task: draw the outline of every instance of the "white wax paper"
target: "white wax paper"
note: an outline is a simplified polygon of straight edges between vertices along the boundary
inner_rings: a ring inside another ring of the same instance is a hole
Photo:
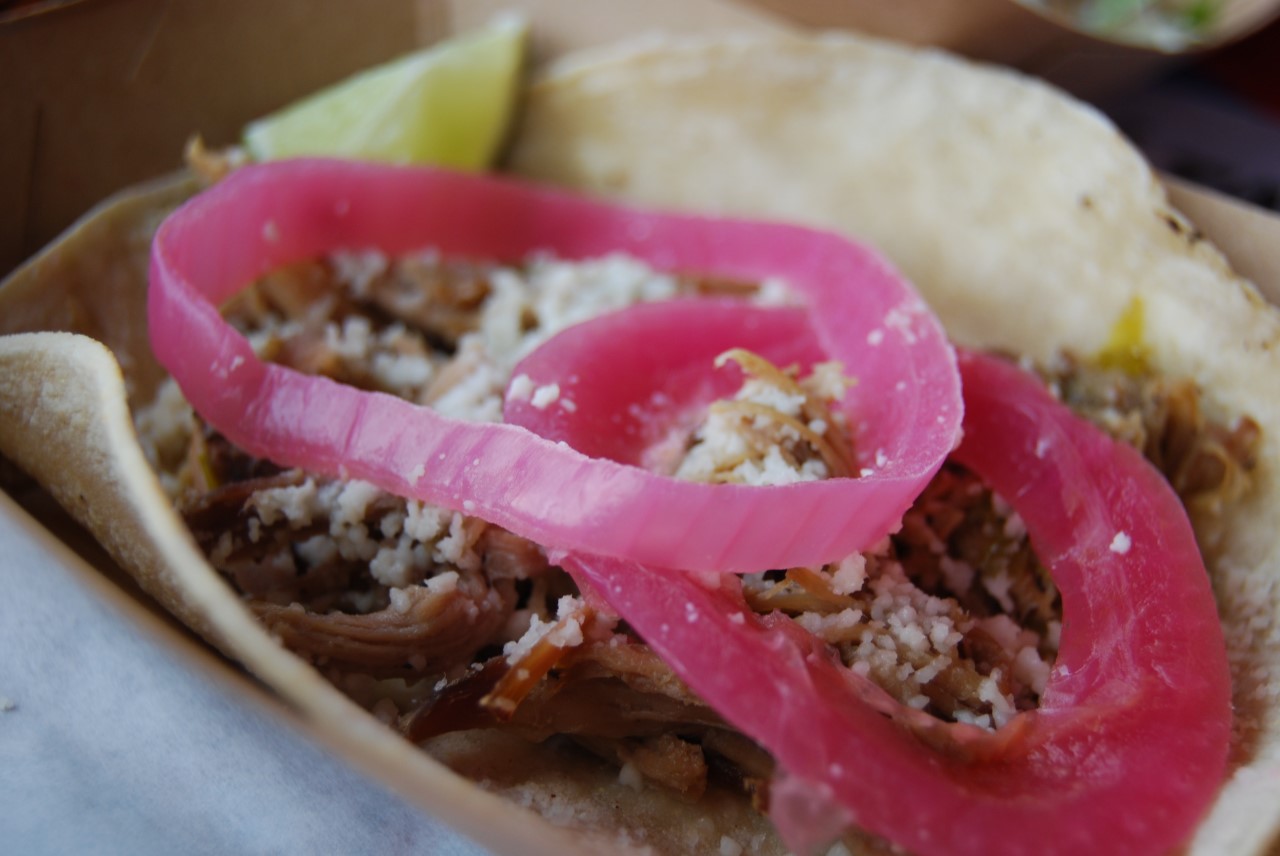
[[[0,775],[0,854],[306,854],[427,853],[448,856],[483,856],[486,851],[408,805],[322,750],[260,704],[237,696],[224,682],[212,681],[91,590],[48,546],[29,535],[0,497]]]

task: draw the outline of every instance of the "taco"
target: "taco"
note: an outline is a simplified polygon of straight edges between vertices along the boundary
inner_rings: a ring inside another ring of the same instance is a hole
[[[562,188],[705,216],[658,214],[500,181],[318,161],[246,169],[221,182],[151,235],[192,186],[187,178],[113,202],[15,274],[0,292],[6,330],[68,330],[0,339],[0,449],[69,507],[154,597],[408,793],[493,848],[782,852],[764,808],[795,847],[840,843],[853,851],[1125,848],[1261,852],[1276,833],[1277,704],[1275,466],[1280,407],[1265,394],[1280,318],[1166,202],[1152,173],[1100,116],[1031,81],[948,57],[845,37],[650,43],[574,57],[547,71],[526,93],[508,171]],[[915,288],[963,351],[957,364]],[[407,414],[405,398],[470,423]],[[958,454],[958,399],[962,379],[968,416]],[[151,263],[150,338],[141,336]],[[828,284],[858,273],[855,296]],[[486,426],[498,414],[529,430]],[[653,481],[637,464],[682,477]]]

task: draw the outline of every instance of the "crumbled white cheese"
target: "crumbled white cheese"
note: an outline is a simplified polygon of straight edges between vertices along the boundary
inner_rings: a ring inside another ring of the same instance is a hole
[[[973,725],[986,730],[989,730],[993,728],[991,715],[985,713],[981,714],[975,714],[962,708],[955,710],[953,715],[956,721],[960,723]]]
[[[507,373],[494,364],[485,348],[484,340],[477,334],[468,334],[460,340],[452,368],[462,368],[461,376],[441,394],[430,402],[432,407],[443,415],[472,422],[496,422],[502,419],[502,393],[507,381]]]
[[[771,383],[755,378],[750,378],[742,386],[735,396],[736,400],[745,401],[771,408],[786,416],[794,417],[799,415],[807,397],[802,392],[788,392]]]
[[[402,524],[402,531],[411,538],[421,543],[427,543],[435,541],[445,529],[451,518],[447,511],[415,501],[408,501],[405,506],[405,518]]]
[[[756,293],[751,299],[755,305],[770,307],[778,307],[802,305],[802,300],[785,280],[775,277],[768,277],[760,283]]]
[[[393,538],[399,535],[402,530],[406,516],[405,512],[399,509],[395,509],[385,514],[378,524],[378,529],[384,538]]]
[[[741,856],[744,851],[742,845],[732,838],[726,835],[722,835],[719,844],[719,851],[720,856]]]
[[[209,554],[210,559],[210,563],[216,566],[223,565],[227,562],[235,547],[234,539],[230,531],[226,531],[221,534]]]
[[[393,546],[380,547],[369,564],[370,573],[378,582],[394,589],[409,585],[426,570],[419,565],[422,555],[415,556],[412,545],[402,540]]]
[[[296,544],[294,550],[308,567],[318,567],[334,561],[338,556],[338,551],[333,539],[327,535],[316,535]]]
[[[270,526],[281,520],[287,521],[292,528],[301,528],[309,525],[320,514],[318,490],[314,481],[308,478],[302,485],[263,489],[255,492],[246,505],[254,510],[264,524]]]
[[[1018,680],[1038,694],[1044,693],[1051,670],[1051,666],[1045,662],[1034,645],[1028,645],[1020,650],[1014,659],[1012,670],[1014,678]]]
[[[540,340],[582,321],[641,302],[670,299],[676,296],[678,290],[675,278],[654,271],[642,262],[621,254],[612,254],[598,259],[575,262],[568,262],[544,256],[535,257],[531,262],[527,276],[532,308],[539,323]],[[523,355],[532,349],[537,343],[522,342]]]
[[[436,575],[427,580],[424,584],[430,593],[434,595],[439,595],[450,594],[456,590],[461,579],[460,574],[456,571],[450,570]]]
[[[1007,723],[1017,711],[1011,699],[1002,692],[999,685],[1001,671],[997,668],[979,684],[978,699],[991,705],[991,722],[998,728]]]
[[[939,560],[939,567],[947,587],[951,592],[960,593],[967,592],[970,588],[976,573],[975,569],[967,563],[954,559],[947,555],[940,555]],[[939,542],[937,546],[939,551],[946,546]]]
[[[997,573],[986,573],[981,578],[981,583],[986,590],[1000,605],[1003,610],[1010,613],[1014,612],[1014,604],[1010,592],[1013,582],[1007,570],[1002,569]]]
[[[836,594],[847,595],[855,593],[861,589],[866,580],[867,564],[865,556],[860,553],[854,553],[839,562],[832,577],[832,589]]]
[[[373,355],[371,366],[374,377],[383,387],[391,391],[404,392],[406,397],[412,397],[407,393],[425,386],[434,375],[434,367],[431,360],[424,355],[409,353],[389,353],[381,352]]]
[[[820,480],[827,477],[829,472],[824,462],[816,458],[805,461],[798,469],[784,459],[780,450],[775,445],[767,451],[763,460],[759,462],[751,460],[744,461],[732,470],[735,479],[746,485],[782,485]]]
[[[865,676],[881,676],[897,683],[905,704],[927,706],[925,688],[961,657],[958,647],[971,625],[958,626],[952,612],[954,603],[927,594],[914,586],[896,561],[877,559],[864,584],[867,594],[860,597],[863,609],[846,609],[836,614],[808,613],[796,617],[797,624],[839,648],[850,671]],[[1044,686],[1049,668],[1037,651],[1035,634],[1018,626],[1005,614],[982,620],[983,629],[1010,652],[1015,680],[1037,692]],[[991,707],[991,717],[971,710],[957,713],[957,719],[989,729],[1006,721],[1017,711],[1012,695],[1001,691],[998,671],[993,679],[983,678],[978,700]]]
[[[508,386],[506,394],[507,399],[513,401],[522,401],[530,399],[536,387],[532,379],[527,374],[521,373],[513,378]]]
[[[366,360],[371,350],[373,339],[372,321],[368,318],[360,315],[351,315],[344,319],[340,326],[332,323],[326,325],[324,332],[326,348],[338,356],[353,362]]]
[[[1023,637],[1024,631],[1009,615],[1000,613],[980,619],[979,623],[989,636],[1010,654],[1016,653],[1025,643]]]
[[[454,512],[449,523],[449,534],[437,542],[435,546],[434,557],[437,562],[469,570],[479,569],[482,560],[476,549],[476,544],[486,525],[483,521]]]
[[[1123,531],[1118,531],[1112,540],[1109,547],[1110,551],[1119,555],[1126,555],[1130,550],[1132,545],[1132,541],[1129,535]]]
[[[393,611],[402,614],[409,612],[412,604],[412,599],[406,590],[402,588],[391,588],[388,593],[390,606]]]
[[[348,251],[334,253],[330,259],[338,280],[348,286],[355,297],[364,298],[368,296],[371,284],[388,270],[389,264],[386,254],[376,251],[367,251],[359,252]]]
[[[915,319],[919,317],[924,308],[916,301],[908,299],[892,309],[884,316],[884,323],[886,327],[899,333],[906,345],[914,345],[918,339],[914,326]]]
[[[832,360],[814,364],[810,373],[802,382],[805,389],[818,398],[828,401],[842,401],[848,388],[854,381],[845,374],[845,367],[843,363]]]
[[[533,393],[531,401],[532,406],[538,409],[545,409],[559,399],[561,390],[559,384],[555,383],[551,383],[545,385],[539,386]]]
[[[634,790],[640,790],[644,784],[644,780],[643,776],[637,768],[630,762],[625,762],[619,770],[618,779],[619,783]]]
[[[369,511],[370,504],[383,495],[382,491],[372,483],[352,479],[342,484],[333,507],[334,512],[331,516],[332,524],[349,525],[362,524]]]
[[[803,628],[816,636],[828,640],[843,638],[847,631],[854,629],[861,623],[864,617],[862,610],[852,608],[848,608],[836,613],[819,613],[813,612],[797,614],[795,621]]]
[[[936,651],[948,651],[955,648],[962,638],[962,634],[956,631],[951,620],[945,616],[939,616],[929,630],[929,640]]]
[[[530,259],[525,272],[507,268],[495,270],[490,277],[490,295],[482,307],[478,330],[461,338],[456,359],[466,362],[468,369],[464,377],[431,403],[433,407],[449,416],[474,421],[500,421],[503,391],[520,398],[537,393],[517,377],[508,388],[509,375],[517,362],[558,331],[606,312],[625,308],[638,302],[674,298],[678,288],[673,277],[657,273],[637,260],[618,255],[571,263],[540,254]],[[549,391],[543,393],[545,407],[559,396]]]
[[[385,725],[391,725],[398,721],[400,713],[398,708],[393,700],[389,698],[381,698],[370,709],[370,713],[377,719]]]
[[[580,614],[584,605],[581,599],[566,595],[558,600],[556,621],[545,621],[536,614],[531,614],[529,628],[520,638],[504,645],[503,652],[509,665],[514,666],[530,653],[534,647],[545,639],[552,645],[559,648],[571,648],[582,644],[584,640],[581,623]]]
[[[1060,621],[1052,620],[1047,623],[1046,632],[1046,642],[1049,648],[1055,651],[1060,648],[1061,634],[1062,625]]]

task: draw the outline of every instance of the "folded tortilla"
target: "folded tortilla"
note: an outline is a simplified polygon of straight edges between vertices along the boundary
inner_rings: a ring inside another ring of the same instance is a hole
[[[1101,116],[1030,80],[935,53],[914,52],[856,37],[648,42],[565,58],[527,92],[508,167],[518,174],[608,196],[693,211],[763,216],[843,231],[879,247],[916,283],[957,342],[1047,359],[1060,352],[1096,353],[1125,309],[1139,300],[1145,315],[1144,343],[1157,372],[1198,382],[1210,414],[1226,423],[1247,414],[1262,428],[1261,455],[1252,493],[1226,516],[1195,520],[1225,626],[1235,689],[1236,728],[1230,781],[1191,845],[1191,853],[1263,852],[1280,827],[1280,532],[1274,522],[1280,507],[1280,398],[1269,394],[1280,366],[1280,315],[1170,208],[1152,172]],[[346,754],[414,800],[501,853],[652,846],[660,851],[717,851],[722,833],[741,841],[768,828],[743,802],[717,793],[695,807],[652,787],[637,793],[595,767],[497,737],[459,737],[445,747],[451,764],[553,821],[541,823],[403,743],[270,637],[200,553],[154,478],[135,439],[128,407],[147,401],[161,375],[147,349],[144,308],[147,238],[163,213],[194,189],[189,179],[177,179],[126,195],[93,213],[0,287],[0,332],[49,331],[0,338],[0,452],[26,470],[86,525],[152,596],[291,702]],[[565,835],[557,823],[595,832]]]

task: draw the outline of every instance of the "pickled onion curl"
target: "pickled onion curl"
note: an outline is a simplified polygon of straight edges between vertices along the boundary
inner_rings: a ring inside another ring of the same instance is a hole
[[[327,160],[294,160],[246,167],[188,202],[163,223],[153,243],[148,315],[153,350],[200,416],[243,450],[283,466],[371,482],[383,490],[485,519],[548,548],[563,548],[684,570],[744,571],[828,563],[883,538],[959,440],[962,405],[955,356],[938,322],[908,283],[870,250],[832,234],[783,225],[642,211],[505,180],[430,169]],[[217,306],[271,270],[341,250],[375,251],[394,256],[428,247],[448,256],[516,263],[539,251],[576,261],[622,252],[663,271],[703,274],[755,283],[780,277],[803,302],[805,320],[824,359],[840,361],[858,381],[843,401],[866,476],[769,487],[685,483],[608,457],[596,457],[514,425],[466,423],[384,394],[371,393],[260,361],[245,338],[222,320]]]
[[[1230,677],[1223,635],[1207,573],[1185,512],[1166,482],[1136,451],[1111,439],[1053,399],[1036,378],[994,358],[966,354],[961,361],[966,399],[965,440],[955,456],[1013,504],[1062,595],[1064,619],[1059,653],[1037,710],[1021,713],[995,733],[932,721],[933,728],[950,730],[962,752],[939,752],[906,726],[927,715],[894,702],[866,678],[840,664],[829,648],[782,614],[759,616],[746,606],[738,579],[721,576],[715,586],[693,576],[606,557],[572,554],[556,557],[583,587],[601,596],[721,717],[772,753],[781,771],[770,787],[770,818],[794,852],[811,852],[853,825],[919,854],[1167,854],[1188,838],[1213,800],[1225,775],[1232,722]]]

